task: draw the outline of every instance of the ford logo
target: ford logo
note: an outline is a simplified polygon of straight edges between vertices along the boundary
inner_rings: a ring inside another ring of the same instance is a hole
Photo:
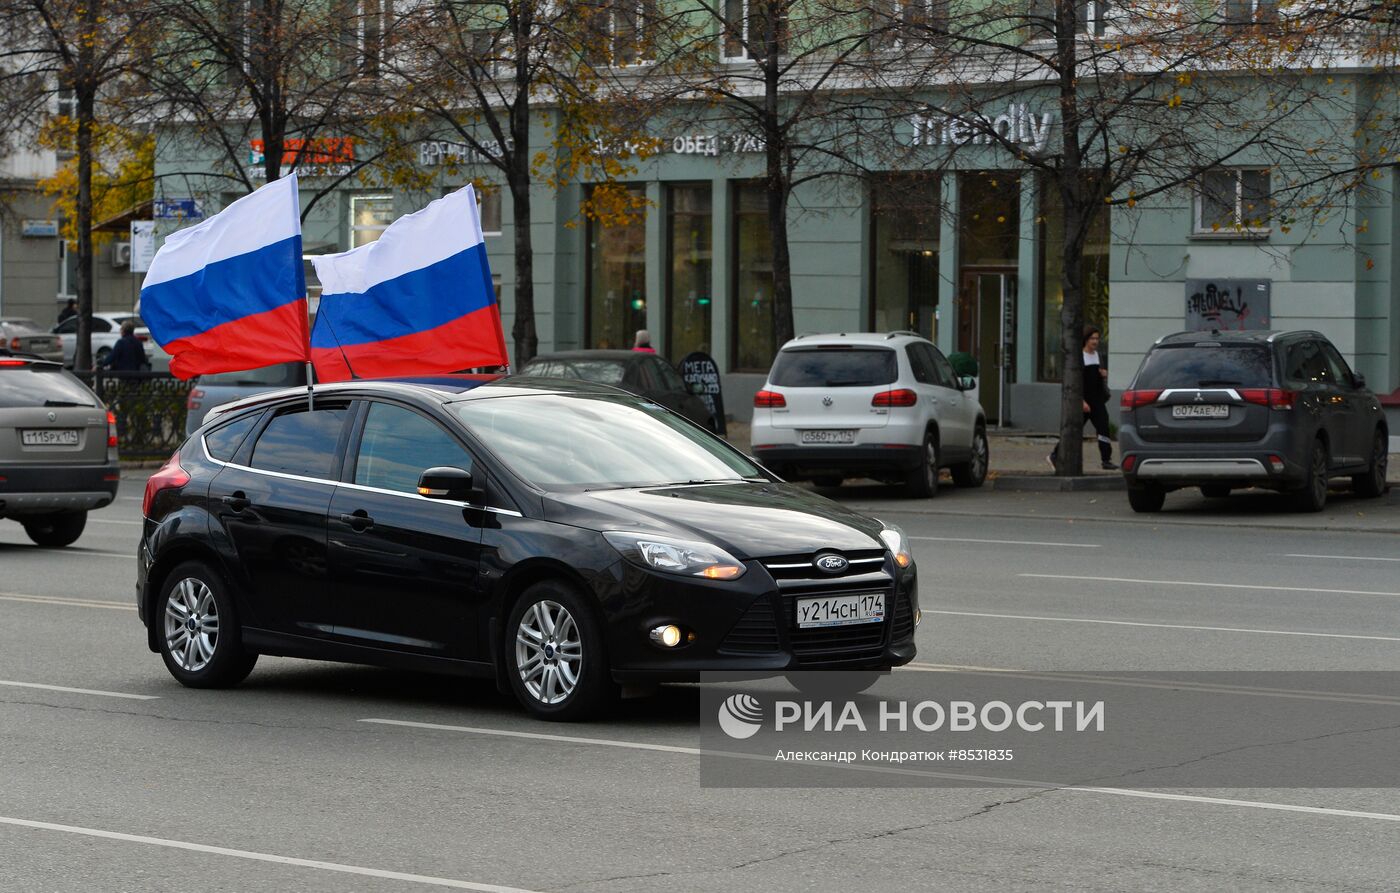
[[[829,574],[839,574],[846,570],[850,564],[843,556],[835,554],[824,554],[816,557],[813,563],[819,569]]]

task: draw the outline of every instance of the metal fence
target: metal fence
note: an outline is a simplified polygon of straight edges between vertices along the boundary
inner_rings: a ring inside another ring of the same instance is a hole
[[[163,459],[169,457],[184,440],[188,396],[193,383],[175,378],[168,373],[121,371],[98,371],[94,373],[78,373],[114,414],[117,420],[119,450],[122,457],[128,459]]]

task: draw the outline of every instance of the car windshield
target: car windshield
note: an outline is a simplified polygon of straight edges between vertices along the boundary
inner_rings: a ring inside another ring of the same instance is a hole
[[[543,394],[466,400],[450,405],[461,422],[527,481],[544,490],[591,490],[716,481],[768,480],[760,469],[721,441],[658,406],[629,396]]]
[[[585,359],[542,358],[530,362],[522,370],[522,374],[528,375],[578,379],[611,385],[621,384],[627,368],[623,362],[613,360]]]
[[[842,387],[875,386],[892,383],[897,379],[897,365],[896,354],[892,349],[831,347],[827,348],[808,348],[784,350],[779,353],[770,375],[770,383],[775,386],[794,387]]]
[[[54,365],[24,365],[16,366],[0,366],[0,408],[51,406],[73,406],[94,407],[98,405],[95,395],[78,380]]]
[[[246,371],[220,373],[199,376],[199,385],[205,387],[209,386],[238,387],[256,386],[272,388],[305,384],[304,378],[299,374],[303,367],[296,363],[285,363]]]
[[[1135,381],[1135,387],[1146,389],[1221,387],[1267,388],[1273,386],[1273,373],[1270,347],[1260,344],[1236,344],[1211,342],[1208,347],[1192,344],[1166,345],[1153,349],[1146,357]]]

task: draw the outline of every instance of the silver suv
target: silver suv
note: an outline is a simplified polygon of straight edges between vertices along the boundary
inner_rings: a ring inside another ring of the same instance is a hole
[[[785,478],[811,480],[822,486],[838,486],[845,478],[864,477],[907,486],[912,497],[936,496],[939,470],[948,467],[957,486],[978,487],[985,481],[989,455],[985,415],[976,397],[976,380],[957,376],[947,359],[933,343],[911,332],[801,335],[780,349],[763,389],[755,395],[751,440],[754,457]]]

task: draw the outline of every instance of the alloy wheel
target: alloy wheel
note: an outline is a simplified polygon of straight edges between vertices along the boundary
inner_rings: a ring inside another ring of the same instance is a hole
[[[985,477],[988,462],[989,450],[985,433],[979,430],[975,433],[974,438],[972,464],[972,475],[975,480],[980,480]]]
[[[1314,492],[1314,501],[1318,504],[1325,502],[1329,484],[1328,480],[1327,457],[1325,449],[1319,443],[1314,449],[1312,457],[1312,474],[1310,483]]]
[[[931,439],[925,442],[924,472],[926,476],[930,492],[936,491],[939,475],[937,446]]]
[[[192,672],[203,670],[212,659],[218,644],[219,626],[218,608],[212,591],[208,585],[198,578],[187,577],[172,587],[165,609],[165,644],[172,660],[182,669]]]
[[[548,599],[534,602],[522,615],[517,629],[515,648],[516,665],[524,687],[531,697],[543,704],[559,704],[570,697],[578,683],[582,666],[583,648],[580,631],[573,617],[562,604]]]

